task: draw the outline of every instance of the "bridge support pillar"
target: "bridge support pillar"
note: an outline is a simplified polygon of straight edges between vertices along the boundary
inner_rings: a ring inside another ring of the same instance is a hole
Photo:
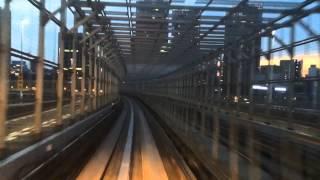
[[[45,27],[47,20],[46,22],[45,14],[41,12],[39,14],[39,21],[40,19],[39,26],[38,47],[38,59],[36,69],[36,81],[35,102],[34,123],[34,133],[38,134],[41,133],[42,125],[42,109],[43,99],[43,95],[44,67],[44,52],[45,44],[44,46],[45,40]],[[41,0],[40,2],[44,9],[45,4],[45,0]]]
[[[11,39],[10,41],[11,33],[11,28],[10,30],[11,24],[11,23],[10,1],[5,1],[5,4],[4,9],[0,9],[0,25],[1,23],[0,30],[0,87],[1,91],[0,96],[0,150],[4,149],[5,148],[6,126],[7,117],[8,101],[8,70],[10,55],[10,49]]]
[[[84,114],[85,112],[86,93],[85,86],[86,88],[86,78],[87,80],[86,71],[86,56],[87,48],[86,41],[84,41],[82,45],[82,49],[81,54],[82,58],[81,59],[81,70],[82,74],[81,85],[81,101],[80,110],[81,114]],[[84,25],[84,30],[83,37],[85,37],[85,35],[86,29]]]
[[[62,26],[60,27],[59,42],[59,50],[58,69],[57,87],[56,92],[57,90],[57,101],[56,116],[57,124],[58,126],[62,125],[62,110],[63,106],[64,86],[64,53],[65,45],[64,47],[65,34],[64,30],[65,31],[64,27],[66,23],[66,2],[65,0],[61,0],[61,12],[60,14]]]
[[[214,110],[213,117],[213,153],[212,151],[213,155],[213,158],[216,160],[218,160],[219,156],[219,148],[220,132],[220,121],[218,113],[220,113],[216,110]]]
[[[239,178],[239,166],[238,147],[238,129],[236,121],[235,123],[236,119],[233,117],[229,117],[230,126],[229,139],[229,143],[230,161],[230,165],[231,179],[234,180],[238,180]]]
[[[76,27],[73,33],[72,46],[72,57],[71,66],[72,70],[71,75],[71,103],[70,107],[71,111],[71,118],[74,118],[76,114],[76,91],[77,75],[76,71],[77,65],[77,29]],[[78,24],[77,23],[77,19],[78,18],[74,17],[74,25]]]
[[[257,150],[259,147],[258,148],[259,143],[255,143],[255,133],[254,128],[252,124],[250,124],[247,126],[248,130],[248,147],[249,165],[249,169],[248,167],[249,173],[249,179],[252,180],[257,180],[261,179],[260,168],[260,155]]]

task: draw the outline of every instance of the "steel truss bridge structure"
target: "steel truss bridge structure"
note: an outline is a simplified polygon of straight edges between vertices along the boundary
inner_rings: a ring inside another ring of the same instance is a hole
[[[16,0],[4,0],[0,7],[0,159],[0,176],[10,179],[21,169],[26,168],[22,177],[39,177],[42,172],[51,171],[51,159],[39,165],[39,159],[32,157],[32,167],[27,167],[25,158],[34,150],[26,152],[26,148],[46,145],[45,150],[49,152],[54,149],[57,154],[49,154],[56,158],[65,153],[62,143],[68,140],[80,143],[82,138],[102,122],[95,122],[111,112],[113,120],[119,118],[115,115],[122,106],[126,114],[139,114],[122,122],[130,122],[134,119],[144,119],[137,125],[122,125],[128,129],[128,139],[135,138],[135,128],[145,131],[152,131],[154,141],[165,142],[172,140],[170,146],[187,168],[189,178],[207,179],[317,179],[320,175],[320,28],[320,0],[131,0],[61,0],[56,2],[58,8],[53,10],[48,5],[49,0],[24,0],[38,11],[38,17],[33,17],[38,26],[36,54],[27,52],[12,45],[15,39],[12,35],[15,11],[10,9]],[[57,59],[46,59],[46,28],[50,22],[59,27]],[[64,133],[69,133],[67,137],[59,143],[48,143]],[[23,61],[31,67],[30,72],[23,69]],[[20,59],[21,64],[12,64],[14,58]],[[20,161],[18,168],[7,168]],[[150,119],[159,120],[159,127]],[[144,126],[142,122],[148,122],[149,130]],[[103,178],[110,172],[105,168]],[[159,148],[159,157],[164,156]],[[145,111],[145,118],[140,114]],[[46,155],[38,155],[45,159]],[[95,137],[99,138],[98,131]]]

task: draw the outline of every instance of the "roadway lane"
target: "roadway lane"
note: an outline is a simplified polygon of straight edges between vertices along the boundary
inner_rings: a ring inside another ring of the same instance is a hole
[[[20,138],[31,134],[33,130],[33,126],[34,114],[30,114],[21,117],[10,119],[6,122],[7,130],[6,142],[10,142],[16,141]],[[43,116],[42,120],[43,118],[42,126],[44,129],[47,128],[55,127],[57,122],[56,119],[56,108],[51,108],[51,109],[43,111],[42,116]],[[67,120],[71,117],[70,110],[70,104],[67,104],[63,106],[63,117],[62,115],[63,120]],[[79,107],[80,100],[79,102],[78,100],[76,107]],[[77,116],[80,112],[78,109],[76,113]]]

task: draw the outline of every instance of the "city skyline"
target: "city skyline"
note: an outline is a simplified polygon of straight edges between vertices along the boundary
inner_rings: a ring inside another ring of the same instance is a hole
[[[22,1],[13,0],[11,4],[12,16],[12,30],[11,39],[12,47],[16,49],[21,50],[21,49],[25,52],[37,55],[38,39],[36,35],[38,31],[38,9],[26,1],[20,2]],[[55,62],[57,62],[58,52],[58,39],[59,27],[50,20],[46,26],[45,55],[45,59]],[[304,46],[309,46],[310,52],[305,52],[303,48],[297,48],[296,53],[297,54],[293,59],[300,59],[304,61],[302,71],[303,77],[307,74],[309,66],[313,64],[320,68],[320,56],[318,48],[316,43],[311,43]],[[319,31],[316,27],[320,25],[320,21],[316,20],[320,18],[320,15],[313,15],[309,18],[304,21],[310,21],[314,31],[316,32]],[[46,8],[51,11],[56,10],[59,6],[61,2],[47,1],[46,4]],[[286,55],[282,55],[275,57],[278,53],[274,53],[270,64],[278,64],[281,59],[291,59]],[[288,34],[285,28],[277,31],[275,34],[283,38],[284,42],[288,42]],[[67,26],[68,28],[72,27],[73,23],[73,14],[67,9]],[[307,36],[306,32],[302,31],[301,27],[297,27],[297,34],[300,34],[298,39]],[[262,39],[261,45],[261,49],[264,51],[266,48],[266,41]],[[267,65],[268,63],[265,58],[261,58],[260,61],[261,65]],[[278,47],[277,42],[273,41],[272,47]],[[0,0],[0,7],[2,7],[4,0]],[[193,1],[186,1],[185,4],[192,4]],[[79,32],[83,32],[81,28],[79,28]],[[20,24],[24,22],[24,27]],[[59,15],[55,16],[59,19]]]
[[[301,60],[303,61],[302,72],[302,76],[304,77],[308,74],[308,70],[311,65],[316,65],[317,68],[320,68],[320,54],[315,52],[311,53],[313,54],[297,54],[293,59]],[[280,65],[280,61],[283,60],[289,60],[290,58],[289,56],[285,55],[283,56],[275,57],[270,60],[270,65]],[[263,58],[260,59],[260,66],[268,65],[268,60],[263,57]]]

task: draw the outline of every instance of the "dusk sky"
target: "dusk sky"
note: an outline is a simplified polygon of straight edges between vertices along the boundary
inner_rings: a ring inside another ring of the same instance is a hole
[[[33,54],[37,55],[38,37],[37,38],[38,31],[39,11],[26,0],[13,0],[11,4],[12,16],[12,47]],[[320,67],[319,43],[310,43],[296,48],[296,58],[299,59],[304,60],[303,67],[303,74],[305,74],[312,63]],[[52,61],[57,62],[58,38],[59,27],[51,21],[46,26],[45,58]],[[311,25],[311,28],[318,34],[320,34],[320,14],[307,17],[303,21]],[[288,54],[284,51],[273,54],[272,64],[278,64],[281,59],[288,59]],[[286,28],[276,31],[276,35],[280,37],[285,43],[289,43],[289,30]],[[56,0],[46,0],[46,8],[52,11],[56,10],[60,5],[60,1]],[[296,40],[301,40],[307,38],[308,34],[303,30],[301,26],[297,25],[296,28]],[[73,20],[73,14],[68,10],[67,17],[67,26],[72,28]],[[267,40],[263,37],[261,46],[262,50],[266,50],[267,44],[266,45]],[[195,0],[187,0],[184,5],[189,5],[193,4]],[[273,47],[279,47],[279,44],[275,41],[273,41]],[[0,0],[0,6],[3,7],[4,0]],[[268,64],[263,58],[261,64]],[[264,16],[270,16],[270,14],[264,14]],[[302,2],[300,1],[291,1],[288,2]],[[115,2],[120,2],[119,0]],[[58,19],[59,15],[57,15]]]

